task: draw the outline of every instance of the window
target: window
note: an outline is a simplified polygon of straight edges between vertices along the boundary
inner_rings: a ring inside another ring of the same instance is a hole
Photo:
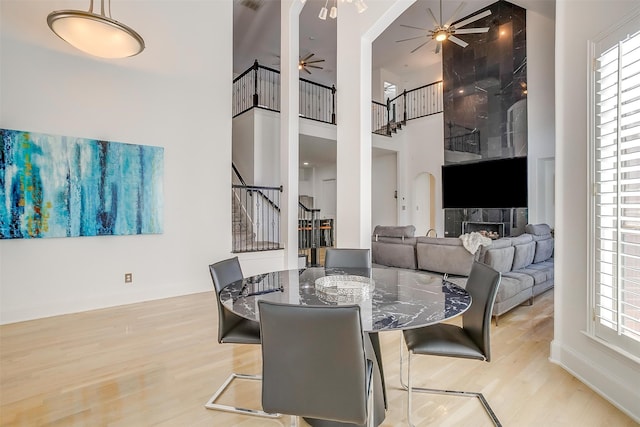
[[[593,107],[593,140],[591,168],[593,183],[591,240],[592,244],[592,264],[591,275],[593,314],[591,333],[608,344],[640,358],[640,30],[637,20],[626,26],[626,31],[609,35],[594,46]]]

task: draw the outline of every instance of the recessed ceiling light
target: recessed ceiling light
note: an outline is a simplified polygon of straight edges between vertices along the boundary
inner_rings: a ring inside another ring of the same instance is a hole
[[[304,167],[305,166],[308,166],[309,164],[309,162],[303,162]]]

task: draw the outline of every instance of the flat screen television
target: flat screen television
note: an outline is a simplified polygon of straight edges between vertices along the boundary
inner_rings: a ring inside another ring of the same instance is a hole
[[[443,208],[526,208],[528,203],[527,157],[508,158],[446,165],[442,166],[442,186]]]

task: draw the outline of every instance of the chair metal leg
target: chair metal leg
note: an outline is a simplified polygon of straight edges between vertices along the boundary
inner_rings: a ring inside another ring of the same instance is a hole
[[[414,427],[411,417],[412,411],[412,389],[413,391],[411,376],[411,356],[412,352],[408,350],[408,361],[407,363],[408,367],[407,388],[408,393],[407,402],[407,420],[410,427]]]
[[[367,411],[367,427],[375,427],[375,421],[376,415],[375,417],[374,394],[373,387],[374,381],[373,376],[373,372],[372,370],[368,382],[369,386],[368,388]]]
[[[412,407],[412,391],[417,392],[461,396],[478,398],[487,413],[496,427],[502,427],[501,423],[485,398],[482,393],[462,391],[448,390],[414,387],[411,384],[411,360],[412,352],[408,351],[408,383],[407,388],[408,392],[407,407],[407,419],[409,426],[414,427],[411,419]],[[400,375],[401,379],[402,384],[402,375]]]
[[[243,408],[215,403],[215,402],[235,378],[239,379],[256,380],[261,381],[262,377],[259,375],[244,374],[236,373],[231,373],[222,385],[207,402],[204,406],[208,409],[224,411],[268,418],[276,418],[280,417],[280,414],[268,413],[261,410]]]
[[[403,342],[404,344],[404,339],[405,338],[401,337],[400,342],[400,356],[399,371],[400,383],[401,387],[405,390],[409,389],[408,388],[407,384],[404,382],[403,377],[403,351],[404,347]]]

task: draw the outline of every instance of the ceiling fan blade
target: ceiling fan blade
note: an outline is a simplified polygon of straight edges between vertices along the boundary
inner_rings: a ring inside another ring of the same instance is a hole
[[[432,40],[429,40],[425,41],[425,42],[421,44],[410,52],[410,53],[414,53],[415,52],[422,47],[431,41]]]
[[[454,32],[456,34],[471,34],[484,33],[488,32],[490,28],[488,27],[483,27],[481,28],[475,28],[459,29],[455,29]]]
[[[443,26],[445,29],[448,28],[457,17],[466,4],[465,2],[462,2],[459,6],[454,12],[448,20]]]
[[[305,67],[302,68],[302,69],[309,74],[313,74]]]
[[[423,35],[419,36],[405,39],[397,40],[395,41],[398,42],[402,42],[406,41],[413,40],[425,37],[426,36]]]
[[[400,24],[401,27],[411,28],[413,29],[417,29],[423,31],[428,31],[428,29],[419,27],[417,27],[409,25]]]
[[[440,25],[440,23],[435,16],[430,8],[427,9],[432,18],[434,22],[436,27],[439,27]]]
[[[306,61],[305,60],[306,64],[311,64],[320,62],[324,62],[326,60],[322,59],[315,59],[317,60],[310,61]]]
[[[312,65],[308,65],[306,66],[310,68],[323,69],[323,67]]]
[[[309,54],[305,57],[300,60],[303,62],[308,62],[306,61],[315,55],[314,53],[311,53]]]
[[[455,29],[456,28],[460,28],[487,16],[491,15],[491,11],[490,10],[486,10],[486,11],[480,13],[476,15],[459,22],[454,24]]]
[[[450,35],[447,39],[453,42],[464,48],[464,47],[468,46],[468,43],[452,35]]]

